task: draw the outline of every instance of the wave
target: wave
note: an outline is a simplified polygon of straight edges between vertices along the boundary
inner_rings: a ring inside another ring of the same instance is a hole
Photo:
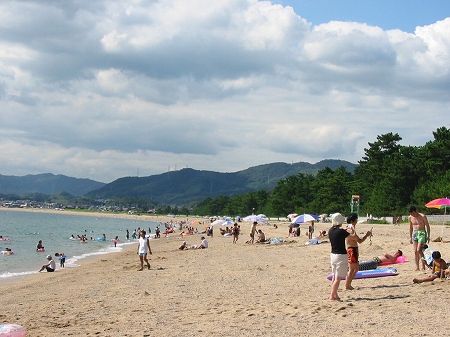
[[[73,256],[66,259],[65,266],[66,268],[70,268],[79,267],[78,261],[89,258],[108,254],[122,251],[124,246],[128,246],[137,242],[128,242],[118,243],[116,247],[105,247],[97,251],[90,252],[79,255]],[[25,271],[23,272],[5,272],[2,274],[0,274],[0,279],[4,279],[14,277],[18,277],[36,274],[40,273],[37,271]],[[58,262],[56,259],[57,268],[55,272],[62,270],[59,266]]]

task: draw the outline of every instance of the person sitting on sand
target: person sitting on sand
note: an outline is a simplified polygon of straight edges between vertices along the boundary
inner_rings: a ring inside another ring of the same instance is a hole
[[[436,279],[437,278],[444,279],[446,271],[449,267],[449,266],[441,256],[441,253],[438,251],[434,251],[432,254],[433,259],[432,266],[432,274],[426,277],[421,279],[415,278],[413,280],[414,283],[430,282]]]
[[[320,231],[318,235],[307,242],[306,241],[306,245],[314,244],[318,244],[319,243],[319,239],[325,236],[326,236],[326,231],[324,230],[322,231]]]
[[[435,250],[431,248],[428,245],[424,244],[426,245],[422,245],[423,254],[423,258],[421,259],[422,265],[422,270],[431,269],[432,267],[433,259],[432,254]]]
[[[197,248],[204,249],[208,248],[208,243],[205,237],[201,237],[201,241],[202,239],[200,246]]]
[[[183,242],[179,247],[178,249],[180,250],[184,250],[187,249],[187,243],[188,242],[184,241]]]
[[[254,242],[257,243],[264,243],[266,240],[265,235],[260,228],[258,231],[258,237],[256,241]]]
[[[51,255],[47,255],[47,257],[48,263],[44,264],[39,271],[40,272],[46,269],[47,272],[54,272],[56,268],[56,265],[54,260],[53,260]]]
[[[203,236],[202,235],[201,240],[202,240],[200,245],[194,245],[189,248],[193,249],[204,249],[208,248],[208,243],[205,237]]]

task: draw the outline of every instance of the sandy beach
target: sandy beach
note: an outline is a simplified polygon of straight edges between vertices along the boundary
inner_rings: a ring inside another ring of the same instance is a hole
[[[412,278],[428,275],[426,271],[414,271],[408,225],[375,225],[371,242],[367,241],[360,245],[360,260],[369,259],[382,253],[402,249],[410,262],[394,265],[400,275],[389,277],[354,280],[355,290],[345,292],[343,282],[339,291],[342,301],[329,301],[330,283],[326,276],[330,274],[329,252],[331,247],[328,242],[317,245],[303,245],[308,240],[303,227],[301,237],[286,238],[288,231],[288,222],[277,222],[278,228],[271,226],[260,226],[267,237],[288,240],[279,244],[245,244],[249,237],[250,223],[241,223],[242,234],[235,246],[230,237],[221,236],[216,229],[213,238],[208,237],[209,249],[178,251],[181,240],[177,233],[151,241],[153,253],[150,257],[151,270],[138,271],[137,243],[121,252],[102,256],[97,259],[83,262],[79,268],[69,268],[52,273],[42,273],[0,285],[1,300],[0,322],[20,324],[26,328],[28,336],[282,336],[305,335],[324,336],[334,335],[347,336],[417,336],[446,335],[447,327],[439,322],[447,322],[449,281],[437,281],[414,285]],[[440,251],[444,259],[450,262],[450,243],[431,242],[430,247]],[[442,234],[442,226],[433,224],[431,228],[432,239]],[[200,244],[200,234],[186,237],[189,245]],[[370,229],[373,225],[359,224],[356,232],[362,233]],[[330,224],[318,223],[315,231],[330,229]]]

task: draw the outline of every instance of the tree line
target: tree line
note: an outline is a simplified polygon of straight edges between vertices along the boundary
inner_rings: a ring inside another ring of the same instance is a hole
[[[376,217],[393,216],[406,214],[408,206],[412,204],[425,213],[440,213],[435,209],[426,209],[424,204],[433,199],[450,196],[450,129],[442,127],[433,132],[433,139],[422,146],[406,146],[400,145],[401,138],[398,134],[390,133],[379,135],[373,143],[369,142],[364,155],[354,173],[350,173],[343,167],[333,170],[327,167],[315,175],[305,174],[298,174],[279,181],[272,191],[258,191],[230,197],[222,196],[215,198],[207,198],[193,207],[191,214],[202,215],[247,215],[253,212],[266,214],[271,217],[283,217],[291,213],[313,213],[318,214],[339,212],[346,214],[350,212],[351,195],[359,195],[361,214],[371,214]]]

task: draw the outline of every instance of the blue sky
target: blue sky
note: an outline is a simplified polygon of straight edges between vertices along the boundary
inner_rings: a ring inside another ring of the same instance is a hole
[[[288,1],[272,1],[275,3],[293,7],[296,12],[313,24],[316,25],[335,20],[340,21],[352,21],[380,27],[386,30],[391,29],[399,29],[413,34],[416,27],[432,24],[439,20],[443,20],[450,15],[450,2],[446,0],[427,1],[409,0],[355,0],[351,1],[347,0],[334,1],[320,0],[292,0]]]
[[[421,146],[433,138],[432,132],[443,126],[449,127],[450,101],[450,18],[448,1],[291,1],[275,2],[251,0],[175,0],[153,1],[119,0],[78,1],[6,0],[0,2],[0,165],[0,175],[23,175],[47,172],[107,182],[126,176],[148,176],[186,167],[223,172],[234,172],[258,165],[276,162],[317,162],[324,159],[341,159],[356,163],[364,156],[364,148],[379,135],[391,132],[400,134],[402,145]]]

